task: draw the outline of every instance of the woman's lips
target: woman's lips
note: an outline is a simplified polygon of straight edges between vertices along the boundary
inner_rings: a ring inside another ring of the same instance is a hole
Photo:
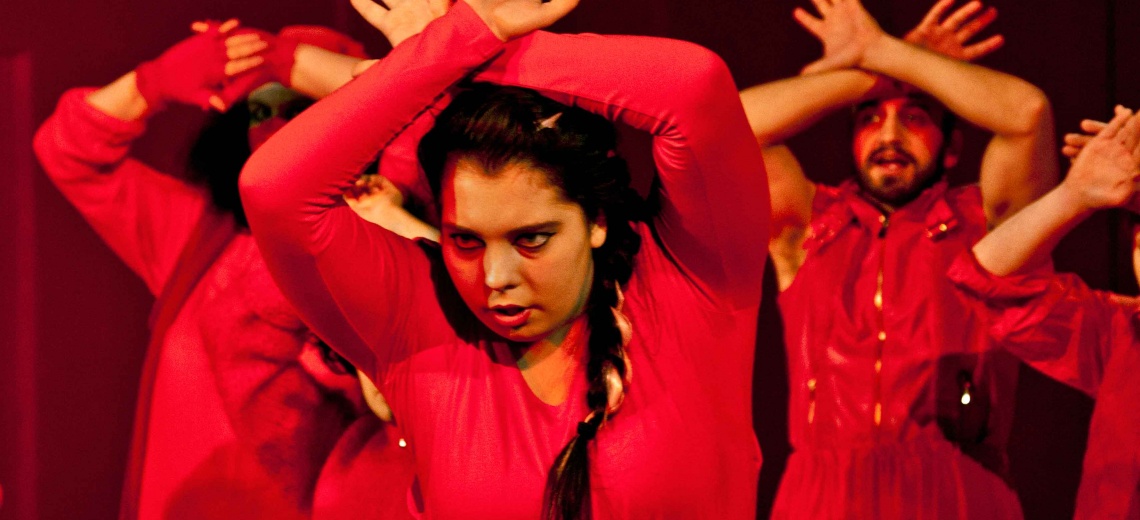
[[[529,308],[518,306],[497,306],[490,309],[490,315],[493,321],[506,328],[516,328],[525,324],[528,320],[531,313]]]

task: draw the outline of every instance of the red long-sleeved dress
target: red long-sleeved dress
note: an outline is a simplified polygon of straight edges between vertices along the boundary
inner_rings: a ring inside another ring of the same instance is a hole
[[[779,489],[772,517],[812,519],[863,518],[892,519],[1015,519],[1023,516],[1015,493],[1003,478],[1007,473],[1006,445],[1012,421],[1018,366],[1016,358],[993,347],[981,323],[944,274],[953,260],[984,235],[986,228],[980,193],[976,186],[949,188],[944,180],[887,217],[861,195],[854,180],[837,187],[819,186],[813,203],[811,236],[805,241],[806,259],[779,301],[785,327],[790,379],[789,430],[793,451]]]
[[[1091,289],[1078,276],[1039,271],[1027,274],[998,277],[985,270],[971,254],[964,254],[950,267],[949,276],[967,296],[984,303],[991,333],[1000,344],[1049,376],[1084,392],[1096,400],[1090,427],[1075,515],[1076,519],[1115,518],[1140,519],[1140,380],[1137,376],[1140,366],[1140,303],[1137,299]]]
[[[127,468],[141,485],[124,496],[124,513],[142,518],[230,519],[235,518],[307,518],[316,481],[327,456],[351,421],[366,411],[360,403],[357,378],[333,373],[323,364],[312,335],[271,280],[251,234],[238,231],[191,290],[159,345],[152,388],[140,388],[140,394],[150,396],[135,430],[144,433],[132,440],[143,455],[138,468]],[[125,121],[109,116],[85,102],[92,89],[75,89],[63,95],[54,114],[42,125],[35,139],[35,150],[48,176],[109,246],[157,295],[166,286],[185,247],[202,215],[210,209],[207,194],[129,157],[131,143],[145,131],[145,121]],[[406,485],[390,494],[403,505]]]
[[[652,222],[634,227],[645,240],[624,295],[635,333],[628,349],[635,375],[620,412],[610,419],[590,446],[593,518],[753,518],[760,453],[751,425],[751,369],[769,212],[762,161],[729,74],[720,58],[694,45],[661,39],[535,33],[504,45],[463,1],[419,34],[400,45],[380,64],[305,112],[255,154],[242,174],[242,191],[254,233],[280,287],[314,329],[355,364],[373,374],[414,454],[427,518],[535,518],[539,514],[548,468],[586,413],[584,367],[578,365],[568,400],[557,406],[542,402],[527,388],[506,341],[486,329],[459,299],[435,249],[365,225],[337,201],[340,193],[405,127],[468,73],[486,63],[481,79],[535,89],[558,101],[574,104],[653,133],[662,207]]]

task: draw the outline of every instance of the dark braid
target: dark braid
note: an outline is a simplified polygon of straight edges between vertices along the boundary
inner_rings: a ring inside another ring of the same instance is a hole
[[[622,349],[622,337],[611,309],[617,305],[617,285],[628,282],[641,239],[629,223],[641,218],[641,201],[631,187],[626,161],[615,155],[616,128],[603,117],[553,101],[527,89],[473,83],[452,101],[420,144],[419,157],[435,193],[439,193],[443,168],[448,159],[460,156],[479,161],[484,170],[493,173],[511,162],[523,162],[545,171],[551,184],[560,189],[567,198],[579,204],[591,222],[604,218],[608,230],[605,244],[593,250],[594,278],[585,310],[589,331],[586,373],[588,384],[586,403],[590,412],[552,464],[546,484],[543,519],[570,520],[590,517],[589,443],[605,420],[608,397],[605,376],[610,366],[623,378],[627,372]],[[544,127],[541,122],[561,113],[550,127]]]

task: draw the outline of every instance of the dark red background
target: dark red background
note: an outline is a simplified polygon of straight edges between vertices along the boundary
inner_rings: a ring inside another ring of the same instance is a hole
[[[290,23],[325,24],[351,33],[379,56],[387,50],[380,37],[358,19],[346,0],[165,1],[111,0],[50,1],[9,3],[0,19],[0,225],[0,327],[0,484],[5,494],[0,519],[114,518],[116,511],[151,298],[142,284],[116,259],[38,171],[29,147],[32,133],[68,86],[105,84],[184,36],[190,20],[239,16],[246,24],[273,30]],[[1140,26],[1140,4],[1123,0],[992,0],[1001,13],[996,28],[1007,37],[1007,46],[982,63],[1019,75],[1043,88],[1053,101],[1058,129],[1070,132],[1082,117],[1105,117],[1114,102],[1140,105],[1140,33],[1126,29]],[[693,40],[722,54],[742,87],[789,75],[819,55],[819,45],[790,19],[797,0],[620,1],[582,0],[582,4],[556,31],[648,34]],[[1028,518],[1070,518],[1091,402],[1025,368],[1011,449],[1017,486]],[[766,515],[787,453],[785,360],[770,278],[757,348],[755,421],[765,456],[760,489],[759,514]],[[1120,214],[1103,214],[1093,218],[1063,243],[1057,255],[1059,267],[1080,273],[1091,285],[1134,294],[1127,235]],[[811,176],[837,182],[850,172],[845,120],[833,117],[791,142]],[[158,119],[139,150],[152,164],[177,172],[187,149],[185,131],[202,116],[187,109]],[[924,0],[867,0],[868,7],[886,29],[897,34],[914,24],[931,3]],[[952,175],[958,183],[974,180],[985,135],[970,130],[965,162]]]

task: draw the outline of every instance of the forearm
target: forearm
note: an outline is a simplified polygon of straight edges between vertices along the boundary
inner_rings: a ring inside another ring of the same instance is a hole
[[[911,84],[935,97],[954,113],[975,125],[1001,136],[1030,136],[1037,132],[1050,112],[1048,100],[1040,89],[1019,78],[987,68],[942,56],[884,34],[869,45],[858,65],[865,70],[879,73]]]
[[[708,285],[709,293],[750,300],[759,295],[751,289],[758,288],[766,249],[770,209],[766,175],[760,150],[750,133],[733,79],[722,59],[710,51],[687,42],[640,37],[537,33],[509,44],[504,56],[493,61],[479,79],[504,84],[531,88],[559,102],[576,105],[653,135],[661,206],[655,221],[657,231],[676,262],[694,278]],[[753,240],[739,240],[747,234]]]
[[[148,105],[145,99],[139,91],[136,82],[136,73],[132,71],[104,87],[89,94],[86,100],[89,104],[107,115],[126,121],[132,121],[140,119],[147,113]]]
[[[353,69],[362,59],[333,52],[314,46],[306,44],[299,44],[296,49],[294,65],[291,72],[290,81],[293,89],[312,98],[317,99],[325,97],[351,80]]]
[[[797,76],[754,86],[740,92],[740,97],[750,126],[758,142],[763,146],[779,144],[809,127],[833,111],[849,106],[862,98],[875,85],[876,77],[864,71],[848,69]]]
[[[997,276],[1004,276],[1039,264],[1047,259],[1061,238],[1090,214],[1067,185],[1062,184],[1011,217],[993,230],[974,246],[973,251],[980,265]]]

